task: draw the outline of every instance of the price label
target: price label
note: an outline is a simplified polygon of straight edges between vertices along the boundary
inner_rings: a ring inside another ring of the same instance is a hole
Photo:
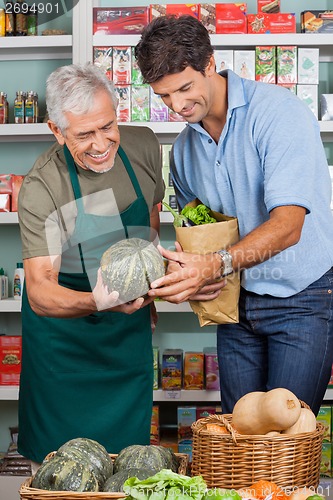
[[[175,390],[171,390],[169,391],[165,390],[164,393],[165,398],[168,399],[180,399],[181,397],[181,391]]]

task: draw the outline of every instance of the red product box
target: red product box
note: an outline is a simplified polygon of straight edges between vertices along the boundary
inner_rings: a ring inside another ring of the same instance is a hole
[[[118,99],[117,118],[119,122],[130,122],[131,114],[131,85],[115,85],[115,89]]]
[[[150,21],[158,17],[166,15],[174,15],[178,16],[185,15],[191,15],[194,17],[199,18],[199,4],[150,4]]]
[[[19,375],[21,371],[22,349],[22,337],[19,335],[12,336],[6,335],[1,335],[0,338],[0,385],[17,385],[19,380]]]
[[[217,354],[216,349],[207,348],[204,349],[205,359],[205,382],[206,390],[210,390],[219,391],[220,389],[219,373],[218,358]]]
[[[247,18],[246,14],[247,8],[247,3],[225,3],[223,4],[216,4],[216,34],[228,34],[232,33],[236,34],[247,33]]]
[[[215,34],[216,32],[216,4],[206,3],[201,3],[200,6],[199,20],[200,20],[210,34]]]
[[[294,13],[287,13],[267,14],[262,13],[258,14],[247,14],[248,28],[248,33],[260,34],[263,33],[271,34],[284,33],[296,33],[296,17]]]
[[[185,352],[184,359],[184,389],[189,390],[203,390],[204,386],[204,354],[201,352]]]
[[[11,211],[13,212],[17,212],[18,208],[18,197],[20,189],[24,179],[24,175],[14,175],[13,173],[12,178],[12,192],[11,207]]]
[[[257,9],[258,13],[262,12],[268,14],[275,13],[279,13],[280,11],[280,0],[257,0]]]
[[[140,6],[136,7],[122,7],[100,8],[93,8],[93,34],[101,34],[105,35],[114,34],[140,34],[149,21],[149,7],[143,7]]]
[[[127,46],[114,46],[113,49],[113,81],[115,85],[127,85],[131,83],[132,54],[131,47]]]
[[[197,407],[196,410],[196,420],[198,420],[202,418],[206,418],[211,414],[216,414],[216,407],[214,406],[207,406],[205,407]]]

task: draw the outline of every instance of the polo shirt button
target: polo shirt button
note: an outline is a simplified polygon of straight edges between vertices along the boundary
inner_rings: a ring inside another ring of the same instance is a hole
[[[212,139],[208,139],[208,143],[211,144],[213,142]]]
[[[220,166],[220,164],[221,164],[219,160],[217,160],[216,163],[216,165]]]

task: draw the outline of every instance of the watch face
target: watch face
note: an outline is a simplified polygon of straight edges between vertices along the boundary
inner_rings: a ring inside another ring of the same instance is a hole
[[[223,272],[222,276],[226,276],[232,273],[233,272],[232,261],[232,256],[227,251],[223,250],[216,252],[220,254],[223,262]]]

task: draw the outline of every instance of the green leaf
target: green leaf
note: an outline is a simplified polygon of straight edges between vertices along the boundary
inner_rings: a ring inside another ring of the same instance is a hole
[[[173,223],[174,227],[182,227],[182,226],[187,224],[188,223],[188,219],[183,215],[180,214],[171,208],[166,202],[162,201],[162,203],[172,214],[174,218],[174,222]]]

